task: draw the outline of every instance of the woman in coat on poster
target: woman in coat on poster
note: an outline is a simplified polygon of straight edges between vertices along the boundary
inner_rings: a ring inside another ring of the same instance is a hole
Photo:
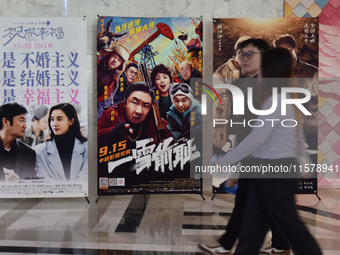
[[[79,120],[75,109],[70,103],[61,103],[50,108],[48,119],[48,123],[51,137],[46,143],[35,146],[36,154],[36,166],[37,176],[46,179],[51,179],[61,181],[88,181],[88,145],[87,138],[81,134]]]
[[[292,57],[288,50],[279,48],[266,51],[263,55],[261,65],[262,88],[254,99],[254,109],[269,110],[275,105],[273,88],[277,88],[276,99],[276,109],[270,115],[258,115],[256,125],[260,122],[265,124],[253,128],[249,135],[237,146],[218,160],[218,164],[222,166],[230,166],[250,155],[250,167],[257,167],[260,171],[246,171],[243,177],[250,178],[247,204],[245,210],[238,244],[234,255],[247,255],[258,254],[270,226],[279,232],[292,249],[295,255],[318,255],[322,254],[318,245],[301,220],[296,210],[294,195],[297,188],[297,180],[300,176],[298,171],[263,171],[265,166],[277,169],[287,169],[291,166],[297,166],[296,155],[306,155],[302,121],[302,112],[291,104],[286,104],[286,114],[281,114],[281,88],[294,86],[293,82],[283,79],[292,77]],[[296,121],[296,125],[281,125],[287,119]],[[298,97],[290,94],[290,99]],[[267,79],[276,77],[281,79]],[[268,119],[277,121],[265,121]]]
[[[97,121],[104,111],[113,104],[114,94],[118,86],[118,78],[122,73],[124,69],[125,64],[128,60],[130,54],[128,49],[124,45],[118,44],[108,49],[104,49],[100,52],[100,56],[103,58],[98,65],[97,70]]]

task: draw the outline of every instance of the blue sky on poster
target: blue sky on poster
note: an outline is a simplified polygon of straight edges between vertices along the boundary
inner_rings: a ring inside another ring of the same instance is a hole
[[[159,23],[164,23],[168,25],[171,29],[174,35],[174,40],[171,40],[162,35],[159,36],[152,42],[150,44],[153,48],[153,50],[161,54],[155,55],[155,61],[157,65],[161,63],[166,64],[169,60],[168,56],[173,56],[172,50],[179,46],[181,48],[185,48],[185,44],[180,40],[179,41],[178,36],[182,34],[181,31],[183,32],[187,31],[191,28],[199,23],[199,17],[183,17],[161,18],[153,18],[131,17],[105,17],[104,22],[104,28],[111,18],[114,18],[111,27],[111,32],[116,33],[122,33],[127,32],[129,33],[119,38],[116,42],[124,45],[128,47],[130,53],[139,46],[142,42],[150,37],[153,33],[157,31],[156,24]],[[128,29],[128,25],[126,25],[126,29],[122,29],[123,25],[131,22],[135,23],[133,27],[141,26],[143,28],[146,24],[149,28],[130,36],[130,29]],[[149,26],[151,22],[155,22],[153,26]],[[135,60],[139,60],[140,56],[136,56]],[[98,33],[100,33],[100,27],[98,27]],[[138,22],[135,20],[141,20]]]

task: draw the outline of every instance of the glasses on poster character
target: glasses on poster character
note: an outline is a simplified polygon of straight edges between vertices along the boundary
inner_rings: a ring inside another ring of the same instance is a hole
[[[238,53],[239,60],[240,59],[246,59],[244,58],[251,59],[254,55],[255,54],[260,54],[260,52],[251,51],[245,52],[242,51]]]
[[[192,93],[192,91],[189,85],[185,83],[177,83],[179,84],[175,84],[171,89],[171,94],[173,95],[179,90],[180,90],[185,93]]]

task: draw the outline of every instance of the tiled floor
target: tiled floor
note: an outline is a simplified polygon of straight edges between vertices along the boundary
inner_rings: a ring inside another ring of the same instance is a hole
[[[205,195],[205,201],[199,195],[185,194],[174,194],[172,195],[134,195],[101,197],[97,204],[94,200],[89,204],[83,198],[59,199],[2,199],[0,205],[0,254],[146,254],[201,254],[197,248],[197,242],[214,243],[217,237],[222,233],[233,206],[233,195],[225,194],[218,194],[212,202],[210,195]],[[334,189],[330,190],[319,190],[320,202],[315,195],[297,195],[300,215],[318,241],[325,255],[331,255],[340,254],[340,190]],[[270,235],[268,235],[264,246],[269,244]]]

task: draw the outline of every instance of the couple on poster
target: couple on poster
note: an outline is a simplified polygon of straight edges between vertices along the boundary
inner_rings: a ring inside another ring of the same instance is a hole
[[[27,128],[27,109],[23,106],[16,103],[8,103],[0,106],[0,181],[13,182],[39,180],[74,181],[87,181],[88,172],[87,161],[88,156],[87,139],[81,132],[80,124],[75,107],[67,103],[59,104],[51,107],[48,114],[48,108],[44,106],[37,106],[34,112],[31,126]],[[45,136],[47,124],[49,129]]]

